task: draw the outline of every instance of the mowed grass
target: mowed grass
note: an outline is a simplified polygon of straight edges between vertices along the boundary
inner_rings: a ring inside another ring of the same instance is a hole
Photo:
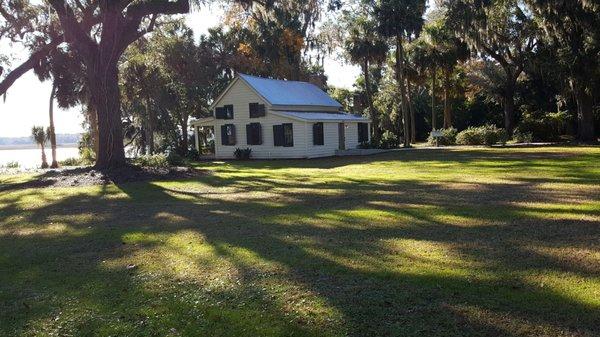
[[[0,336],[490,336],[599,336],[600,328],[600,147],[550,147],[521,149],[470,149],[405,151],[360,158],[334,158],[314,160],[207,163],[196,166],[206,174],[194,180],[83,187],[15,190],[12,185],[32,177],[3,176],[0,181]]]

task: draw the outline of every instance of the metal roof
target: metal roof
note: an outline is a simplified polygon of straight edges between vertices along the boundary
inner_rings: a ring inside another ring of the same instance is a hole
[[[299,106],[316,106],[342,108],[341,104],[333,99],[325,92],[318,87],[310,83],[304,82],[269,79],[243,74],[238,75],[246,82],[259,94],[272,105]]]
[[[346,113],[339,113],[317,112],[309,112],[287,111],[271,111],[271,113],[278,115],[295,119],[299,119],[307,121],[329,121],[334,122],[338,121],[345,122],[371,122],[368,118],[361,116],[354,115]]]

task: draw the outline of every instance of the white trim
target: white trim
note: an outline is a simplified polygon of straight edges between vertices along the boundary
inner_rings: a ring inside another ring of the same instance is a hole
[[[337,123],[341,122],[348,123],[354,122],[359,123],[370,123],[371,121],[370,119],[362,117],[363,118],[345,118],[327,119],[323,119],[303,118],[296,115],[289,115],[282,111],[271,110],[270,112],[274,115],[291,119],[304,122],[326,122]],[[310,111],[305,113],[310,114]],[[299,111],[303,113],[305,111]],[[338,113],[341,114],[343,113]]]

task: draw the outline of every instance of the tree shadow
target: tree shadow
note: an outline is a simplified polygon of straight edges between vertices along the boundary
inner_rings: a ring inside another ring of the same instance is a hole
[[[600,234],[599,208],[590,207],[551,207],[568,201],[599,203],[598,191],[589,189],[562,191],[538,188],[547,181],[524,179],[517,183],[481,183],[471,186],[458,181],[436,184],[407,180],[366,181],[349,178],[323,182],[313,180],[301,181],[292,173],[274,179],[259,173],[236,178],[213,175],[172,183],[145,182],[103,187],[54,199],[50,195],[38,206],[26,207],[36,191],[5,196],[0,209],[0,291],[0,333],[9,335],[54,328],[58,334],[195,335],[313,335],[442,336],[597,335],[600,331],[600,307],[552,284],[557,278],[568,277],[595,287],[600,268],[593,256],[581,255],[586,249],[597,253]]]

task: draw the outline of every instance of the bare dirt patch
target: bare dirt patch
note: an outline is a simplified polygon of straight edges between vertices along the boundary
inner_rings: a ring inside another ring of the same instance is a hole
[[[206,175],[208,172],[187,167],[175,167],[163,168],[131,166],[127,166],[119,169],[99,170],[89,167],[54,170],[50,170],[43,173],[29,181],[21,183],[9,184],[0,187],[0,191],[6,191],[27,188],[62,187],[90,186],[95,185],[119,184],[133,182],[154,181],[192,178]]]

